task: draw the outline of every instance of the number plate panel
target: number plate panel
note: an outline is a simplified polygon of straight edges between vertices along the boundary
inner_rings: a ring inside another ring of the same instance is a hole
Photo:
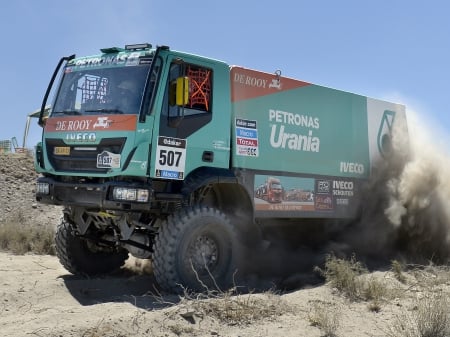
[[[54,154],[57,155],[62,155],[66,156],[70,155],[70,147],[54,147]]]

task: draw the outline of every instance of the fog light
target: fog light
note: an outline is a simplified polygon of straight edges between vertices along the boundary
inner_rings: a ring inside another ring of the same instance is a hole
[[[145,189],[138,189],[137,192],[137,201],[140,202],[147,202],[149,198],[149,191]]]
[[[39,181],[36,185],[36,193],[40,194],[44,194],[48,195],[49,193],[49,184],[47,183],[39,183]]]

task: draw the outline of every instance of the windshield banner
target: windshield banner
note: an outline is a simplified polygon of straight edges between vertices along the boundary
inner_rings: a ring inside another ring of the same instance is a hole
[[[45,124],[45,132],[62,132],[85,131],[131,131],[136,130],[137,115],[104,115],[100,116],[81,116],[59,117],[49,117]]]

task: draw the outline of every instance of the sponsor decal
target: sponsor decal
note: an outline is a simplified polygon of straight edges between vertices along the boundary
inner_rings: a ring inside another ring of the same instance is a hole
[[[80,132],[76,133],[66,133],[65,138],[66,143],[83,142],[92,142],[90,143],[96,142],[97,136],[96,138],[96,133],[92,132]]]
[[[273,148],[277,148],[309,152],[320,152],[320,139],[314,135],[313,131],[319,129],[320,125],[320,121],[319,118],[306,115],[302,115],[284,111],[269,109],[269,120],[272,124],[271,125],[270,144]],[[297,129],[294,132],[288,131],[287,127],[291,125]]]
[[[354,193],[354,185],[353,181],[336,180],[334,181],[333,182],[333,195],[336,196],[342,196],[353,197]]]
[[[229,151],[230,149],[230,148],[225,141],[221,140],[215,140],[212,142],[214,149],[221,150]]]
[[[97,117],[97,121],[94,123],[93,128],[102,128],[106,129],[110,127],[112,122],[112,120],[107,117]]]
[[[119,154],[115,154],[108,151],[103,151],[103,152],[97,155],[97,168],[120,168],[120,163],[121,155]]]
[[[317,195],[315,201],[315,209],[319,211],[324,211],[333,210],[333,200],[331,196],[325,195]]]
[[[392,145],[392,129],[395,118],[395,112],[393,111],[385,110],[383,114],[379,129],[378,131],[377,140],[378,149],[381,156],[384,157],[391,151]]]
[[[345,173],[350,173],[362,175],[365,173],[365,168],[363,164],[359,163],[344,162],[340,162],[340,172]]]
[[[141,161],[135,160],[131,160],[130,162],[131,164],[135,164],[139,166],[140,166],[141,171],[142,170],[146,170],[147,166],[147,161]]]
[[[235,121],[236,130],[235,128],[236,136],[236,154],[240,156],[259,157],[258,135],[257,124],[256,120],[237,119]]]
[[[118,66],[122,65],[127,66],[134,66],[151,63],[151,57],[145,56],[143,55],[147,52],[141,52],[137,51],[132,53],[126,52],[122,52],[115,54],[107,54],[99,56],[87,57],[82,58],[74,60],[69,62],[67,69],[68,69],[74,66],[80,69],[87,68],[107,66]]]
[[[177,138],[160,136],[158,139],[158,144],[156,154],[157,155],[155,169],[155,176],[159,178],[178,180],[184,180],[186,155],[186,139],[179,139]]]
[[[295,177],[260,175],[255,175],[254,187],[254,200],[255,210],[270,211],[307,211],[311,212],[315,211],[314,201],[315,197],[314,188],[315,182],[314,178]]]
[[[336,204],[339,206],[348,206],[349,204],[349,199],[337,198],[336,200]]]
[[[137,115],[104,115],[100,116],[78,116],[56,117],[51,117],[47,119],[45,126],[45,132],[70,132],[103,131],[131,131],[136,130],[137,119]]]
[[[151,64],[152,60],[152,57],[140,57],[139,60],[139,64],[142,65]]]
[[[319,194],[330,194],[331,192],[331,182],[328,180],[317,180],[317,185],[316,192]]]
[[[326,211],[333,210],[334,206],[333,204],[332,189],[332,181],[328,180],[318,179],[316,182],[316,192],[315,205],[315,209],[319,211]]]
[[[278,70],[275,72],[276,78],[272,79],[271,83],[269,84],[269,88],[274,88],[278,90],[280,90],[282,89],[281,78],[281,72],[282,71]]]
[[[271,74],[238,67],[232,67],[230,75],[231,87],[231,100],[234,102],[258,97],[271,94],[277,93],[283,90],[288,90],[310,85],[310,83],[305,82],[284,77],[281,77],[281,71],[277,70],[276,72]]]
[[[247,86],[252,87],[263,88],[267,88],[269,84],[269,80],[267,79],[249,75],[250,74],[236,73],[238,72],[234,73],[234,83],[236,83]],[[257,74],[259,73],[254,73]]]
[[[275,211],[284,212],[288,211],[317,212],[328,213],[324,216],[332,216],[333,212],[338,210],[341,212],[351,211],[354,195],[357,188],[358,180],[342,179],[335,177],[309,177],[295,176],[255,175],[254,180],[254,192],[253,199],[255,210],[260,211]]]

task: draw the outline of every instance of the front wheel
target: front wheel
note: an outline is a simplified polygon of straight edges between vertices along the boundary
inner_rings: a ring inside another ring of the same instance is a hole
[[[239,246],[235,229],[225,214],[214,208],[202,207],[195,207],[181,210],[170,216],[162,226],[154,244],[153,265],[155,277],[160,286],[165,290],[179,293],[184,289],[197,291],[222,290],[233,285],[233,277],[237,271],[237,262],[239,258]]]
[[[58,226],[55,238],[56,250],[56,254],[61,264],[70,272],[75,275],[80,275],[91,276],[110,273],[120,268],[128,257],[128,252],[121,248],[101,246],[91,240],[76,235],[72,225],[64,220]]]

